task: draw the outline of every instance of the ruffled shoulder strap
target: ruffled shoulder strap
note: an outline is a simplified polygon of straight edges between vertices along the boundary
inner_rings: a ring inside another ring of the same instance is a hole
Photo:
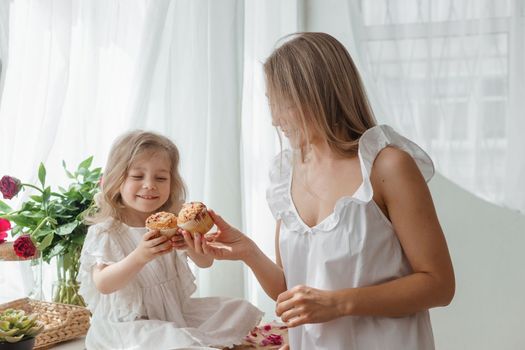
[[[378,125],[367,130],[361,137],[359,141],[359,156],[363,180],[363,184],[357,196],[361,200],[367,202],[371,200],[373,196],[373,192],[370,180],[370,176],[373,164],[375,159],[381,150],[388,146],[393,146],[408,153],[413,158],[427,183],[433,176],[435,171],[433,163],[428,154],[420,147],[415,143],[399,134],[391,127],[387,125]]]
[[[282,214],[289,209],[289,201],[288,197],[289,185],[293,165],[292,163],[293,155],[291,150],[284,150],[272,159],[271,167],[269,172],[270,184],[266,193],[267,201],[271,211],[275,219],[278,220],[282,218]]]
[[[94,258],[99,263],[104,263],[108,264],[120,261],[126,256],[115,241],[114,243],[115,237],[113,236],[120,234],[122,229],[121,224],[115,220],[111,219],[100,223],[96,224],[89,227],[82,250],[82,256],[85,257],[89,256]]]

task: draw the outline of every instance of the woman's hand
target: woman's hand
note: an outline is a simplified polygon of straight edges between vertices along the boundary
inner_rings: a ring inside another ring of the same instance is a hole
[[[179,229],[180,234],[175,235],[172,239],[173,244],[175,249],[185,249],[188,255],[195,263],[198,267],[205,268],[211,266],[213,263],[213,257],[205,254],[203,248],[203,236],[199,233],[192,234],[185,230]],[[183,242],[181,242],[178,236],[182,237]]]
[[[231,226],[212,210],[208,211],[217,227],[217,232],[206,236],[211,237],[209,242],[208,239],[202,241],[202,246],[204,253],[212,256],[216,259],[223,260],[241,260],[246,261],[255,245],[252,240],[246,236],[237,229]]]
[[[158,230],[152,230],[143,235],[143,239],[135,249],[134,254],[139,261],[143,264],[145,264],[159,256],[163,255],[170,252],[173,249],[171,241],[165,236],[159,234]]]
[[[173,248],[177,250],[186,250],[188,249],[190,245],[188,244],[186,239],[182,231],[184,231],[181,229],[177,229],[177,233],[171,237],[171,240]]]
[[[295,327],[303,324],[312,323],[321,323],[329,321],[344,315],[337,296],[337,292],[321,290],[302,285],[298,285],[280,294],[277,299],[276,313],[288,327]]]

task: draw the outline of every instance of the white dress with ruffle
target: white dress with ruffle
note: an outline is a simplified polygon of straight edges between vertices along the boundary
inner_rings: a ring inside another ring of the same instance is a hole
[[[337,201],[333,213],[314,227],[310,227],[302,221],[293,203],[291,195],[292,163],[292,152],[286,149],[276,158],[270,173],[271,184],[267,192],[267,201],[276,220],[282,220],[279,245],[288,290],[297,285],[305,285],[324,290],[336,290],[375,285],[408,275],[411,269],[391,223],[373,200],[373,189],[369,178],[374,160],[380,151],[387,146],[397,147],[413,157],[427,182],[435,174],[432,160],[419,146],[398,134],[391,127],[382,125],[367,130],[360,138],[358,151],[363,181],[357,191],[351,196],[344,196]],[[318,324],[308,324],[289,329],[290,349],[313,350],[431,350],[435,348],[428,310],[400,318],[349,316]]]
[[[244,338],[259,322],[263,313],[245,300],[218,297],[202,298],[191,298],[192,293],[196,290],[195,279],[188,265],[186,253],[182,251],[175,251],[157,258],[148,263],[127,286],[111,294],[102,294],[96,289],[92,277],[93,267],[98,264],[110,265],[123,259],[137,247],[147,229],[130,227],[111,218],[105,222],[91,226],[88,231],[81,253],[79,279],[81,285],[79,290],[92,314],[91,326],[86,337],[87,350],[120,349],[210,349],[214,346],[226,347],[241,343]]]

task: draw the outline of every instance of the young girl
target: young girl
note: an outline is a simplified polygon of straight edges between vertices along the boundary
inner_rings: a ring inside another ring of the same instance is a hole
[[[134,131],[121,136],[112,147],[105,170],[101,195],[98,199],[99,211],[90,221],[97,223],[90,227],[82,250],[79,278],[81,285],[80,291],[92,313],[91,326],[86,338],[86,349],[208,349],[212,346],[224,347],[239,343],[260,320],[262,313],[246,301],[223,298],[190,298],[196,288],[193,275],[187,263],[187,255],[200,267],[209,267],[214,259],[202,253],[202,248],[197,242],[191,246],[185,244],[181,235],[176,235],[172,242],[155,231],[149,231],[144,227],[146,218],[154,212],[165,211],[178,212],[185,196],[185,186],[178,172],[179,154],[175,145],[165,137],[150,132]]]
[[[454,274],[448,250],[426,183],[432,177],[434,170],[431,160],[422,149],[387,126],[376,125],[357,71],[348,53],[340,42],[325,33],[302,33],[294,36],[275,50],[264,64],[268,95],[274,125],[281,128],[294,150],[285,150],[276,159],[270,172],[271,185],[267,193],[268,204],[276,220],[276,263],[271,262],[252,241],[211,211],[219,230],[215,243],[204,244],[204,251],[217,259],[241,259],[252,269],[267,294],[277,301],[276,312],[289,327],[289,342],[291,350],[358,350],[381,349],[426,350],[435,349],[428,309],[449,304],[454,294]]]

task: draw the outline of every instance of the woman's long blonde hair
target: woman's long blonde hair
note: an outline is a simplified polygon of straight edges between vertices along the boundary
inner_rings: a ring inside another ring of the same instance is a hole
[[[271,54],[264,64],[268,95],[273,114],[275,105],[289,104],[293,108],[300,127],[300,135],[306,140],[306,145],[300,144],[301,156],[304,162],[305,148],[310,142],[310,135],[315,134],[324,138],[333,152],[344,157],[356,155],[359,137],[368,129],[377,124],[367,98],[362,81],[353,61],[345,47],[335,38],[325,33],[311,33],[297,33],[284,37],[286,41]]]
[[[121,213],[124,206],[120,192],[120,188],[127,176],[130,166],[135,160],[146,152],[165,151],[170,160],[170,196],[164,205],[158,209],[160,211],[165,210],[169,211],[173,206],[184,202],[186,195],[186,188],[178,169],[180,160],[179,151],[173,142],[166,137],[156,133],[137,130],[122,134],[114,143],[110,151],[108,159],[104,170],[101,191],[97,196],[96,203],[98,209],[96,213],[85,218],[89,224],[101,222],[111,217],[122,221]]]

